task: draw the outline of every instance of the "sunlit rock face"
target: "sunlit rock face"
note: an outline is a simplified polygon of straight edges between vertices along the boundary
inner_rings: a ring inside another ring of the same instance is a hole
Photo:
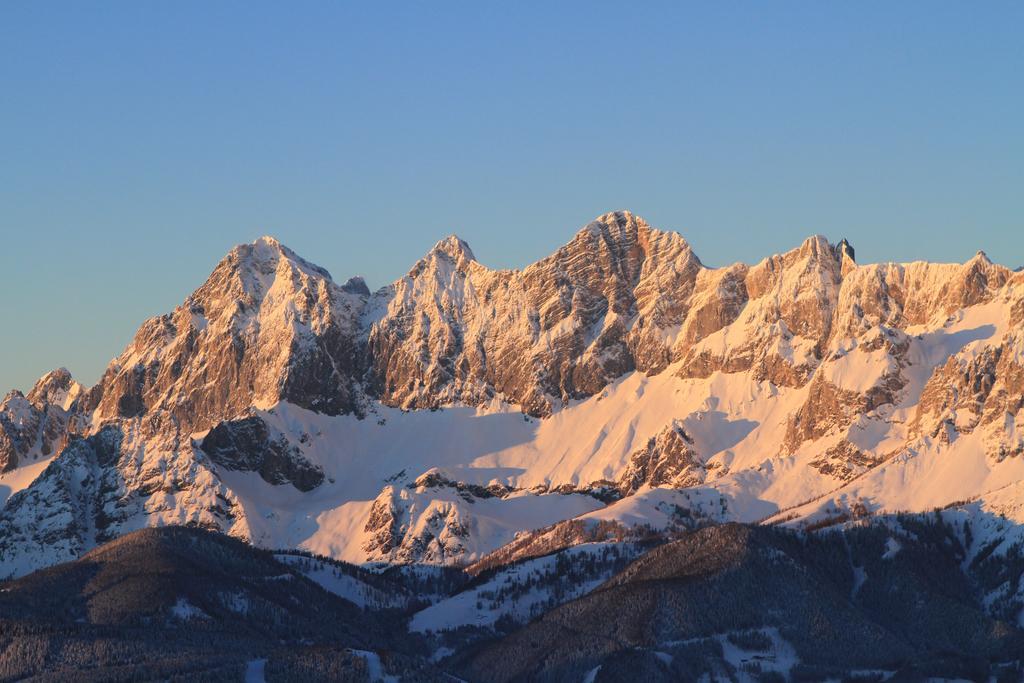
[[[175,523],[200,525],[271,547],[299,546],[350,560],[458,564],[480,559],[522,534],[570,521],[566,538],[595,539],[594,527],[626,536],[631,524],[662,528],[688,520],[760,520],[781,509],[798,521],[861,510],[931,508],[1007,484],[1023,461],[1024,275],[995,264],[981,253],[963,264],[857,264],[853,245],[816,236],[756,264],[706,268],[680,234],[656,229],[624,210],[592,220],[553,254],[521,270],[490,270],[458,236],[441,240],[399,280],[372,293],[359,277],[340,285],[325,271],[268,236],[232,249],[197,290],[172,312],[147,320],[93,388],[83,388],[63,369],[47,374],[27,395],[12,391],[0,403],[0,482],[10,497],[0,517],[0,573],[21,573],[77,554],[131,529]]]
[[[593,395],[614,379],[631,370],[660,371],[672,360],[671,349],[665,339],[665,330],[683,323],[701,266],[687,243],[677,234],[657,231],[627,211],[606,215],[589,224],[558,252],[520,271],[493,271],[478,263],[466,243],[454,236],[441,241],[402,279],[373,296],[369,306],[369,351],[375,390],[386,403],[409,408],[430,407],[453,401],[479,404],[497,396],[522,406],[528,413],[542,417],[569,400]]]
[[[61,451],[66,444],[68,433],[76,428],[71,419],[73,414],[72,407],[83,391],[83,387],[72,379],[70,374],[64,367],[47,374],[39,380],[27,396],[17,391],[10,392],[0,402],[0,472],[6,472],[39,459],[50,457]]]
[[[233,417],[253,405],[269,405],[283,400],[327,414],[359,411],[358,378],[363,369],[359,316],[367,296],[365,288],[336,286],[327,271],[304,260],[272,238],[262,238],[252,244],[236,247],[219,263],[207,281],[172,313],[147,320],[126,350],[111,363],[98,385],[89,392],[87,406],[98,419],[134,418],[157,411],[167,411],[183,430],[202,431],[219,421]]]

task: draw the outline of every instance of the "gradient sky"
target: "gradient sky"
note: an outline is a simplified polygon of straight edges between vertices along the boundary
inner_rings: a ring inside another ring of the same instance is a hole
[[[0,391],[27,387],[52,367],[67,366],[82,382],[93,383],[146,317],[170,310],[196,287],[232,245],[271,233],[340,280],[361,273],[374,288],[401,276],[436,240],[455,231],[492,267],[521,267],[553,251],[591,218],[610,210],[628,207],[657,226],[680,231],[708,265],[750,261],[792,247],[812,232],[851,239],[860,262],[916,259],[964,261],[980,249],[1013,268],[1024,263],[1024,10],[1022,2],[760,2],[656,3],[540,2],[476,3],[48,2],[0,2]]]

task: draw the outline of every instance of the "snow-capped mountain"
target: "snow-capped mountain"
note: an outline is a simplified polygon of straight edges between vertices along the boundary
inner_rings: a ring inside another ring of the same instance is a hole
[[[131,530],[174,523],[199,525],[273,548],[298,548],[343,560],[467,564],[493,557],[529,557],[550,548],[691,528],[710,520],[819,525],[899,510],[922,511],[970,500],[982,506],[1024,478],[1024,432],[1015,427],[1024,406],[1024,276],[978,255],[963,264],[857,264],[851,244],[813,236],[794,250],[748,265],[706,268],[680,234],[657,230],[626,211],[593,220],[554,254],[521,270],[492,270],[477,261],[468,245],[454,235],[441,241],[400,280],[372,294],[358,277],[342,284],[270,237],[231,250],[205,282],[171,313],[146,321],[94,388],[82,388],[63,369],[49,374],[26,397],[12,391],[0,405],[0,486],[8,500],[0,515],[0,574],[18,574],[71,558]]]

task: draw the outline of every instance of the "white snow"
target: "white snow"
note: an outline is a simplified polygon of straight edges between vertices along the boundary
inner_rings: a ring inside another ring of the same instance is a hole
[[[851,592],[850,598],[854,599],[868,577],[866,571],[863,567],[856,566],[853,567],[854,579],[854,583]]]
[[[326,563],[299,555],[275,554],[275,558],[292,566],[326,590],[353,603],[362,608],[402,607],[406,604],[405,597],[382,591]],[[307,562],[311,567],[306,567]]]
[[[756,678],[741,668],[748,664],[758,664],[761,670],[779,672],[788,678],[789,671],[801,661],[792,645],[782,637],[777,628],[768,627],[755,630],[768,637],[770,643],[767,649],[763,651],[746,650],[730,641],[728,632],[711,636],[721,644],[724,659],[737,670],[737,679],[743,683],[756,683]],[[705,638],[695,638],[685,641],[672,641],[661,643],[659,647],[666,647],[705,640]]]
[[[266,659],[256,659],[248,661],[245,675],[245,683],[265,683],[265,673]]]
[[[548,555],[506,567],[485,582],[440,601],[416,613],[410,621],[409,629],[414,632],[443,631],[465,626],[491,627],[500,617],[511,616],[517,623],[524,623],[539,613],[552,597],[551,589],[557,578],[556,570],[558,555]],[[623,544],[589,543],[570,548],[562,552],[563,560],[571,562],[585,554],[598,554],[606,547],[617,545],[627,555],[631,550]],[[562,602],[585,595],[609,578],[610,574],[603,574],[588,581],[561,586],[564,591]],[[529,581],[539,582],[538,586],[525,592],[496,600],[494,596],[503,590],[521,589]]]
[[[750,372],[714,373],[703,379],[680,379],[675,365],[653,376],[638,372],[625,375],[588,400],[573,401],[544,420],[524,419],[518,408],[497,401],[477,408],[453,406],[442,410],[405,412],[376,404],[368,419],[323,416],[286,404],[276,404],[263,416],[296,443],[300,434],[313,435],[302,448],[306,457],[323,468],[329,481],[309,494],[267,485],[256,474],[220,473],[244,505],[253,540],[272,547],[299,547],[353,562],[366,561],[364,524],[371,505],[385,486],[392,484],[405,502],[408,528],[420,532],[432,514],[463,522],[471,532],[455,553],[468,562],[511,540],[514,534],[574,516],[664,527],[666,504],[694,508],[715,518],[757,522],[780,510],[808,520],[866,500],[871,510],[926,510],[1024,479],[1024,459],[1007,459],[997,465],[988,458],[982,431],[962,435],[950,444],[910,437],[909,428],[922,390],[934,367],[956,352],[969,355],[1006,332],[1005,302],[997,301],[909,329],[908,367],[898,367],[883,350],[866,352],[848,340],[839,340],[818,371],[844,390],[862,392],[890,373],[901,373],[908,381],[896,404],[855,418],[849,427],[804,444],[794,454],[782,451],[790,418],[807,399],[810,384],[794,389],[754,380]],[[522,488],[579,485],[621,477],[631,454],[668,425],[680,425],[694,439],[694,447],[710,466],[707,483],[681,496],[673,491],[646,491],[607,508],[590,497],[518,493],[504,499],[478,499],[470,503],[452,489],[409,490],[407,485],[432,467],[449,480],[481,485],[493,483]],[[809,463],[844,438],[869,455],[895,457],[846,484],[809,467]],[[725,330],[704,340],[701,345],[724,344]]]
[[[727,636],[721,636],[717,639],[722,645],[724,657],[729,663],[738,669],[747,662],[759,664],[763,671],[776,671],[788,676],[791,669],[800,661],[793,646],[782,637],[777,628],[772,627],[761,630],[772,641],[769,649],[765,652],[748,651],[732,643]]]
[[[233,592],[231,593],[223,593],[219,596],[224,606],[228,609],[237,614],[247,614],[251,607],[250,602],[247,596],[240,592]]]
[[[13,470],[0,474],[0,506],[4,505],[13,494],[26,488],[32,484],[38,476],[49,464],[55,456],[51,455],[47,457],[42,457],[25,464],[21,464]]]
[[[946,429],[947,441],[915,428],[922,391],[936,368],[950,359],[962,364],[1020,331],[1010,329],[1010,308],[1021,299],[1019,275],[986,303],[964,308],[951,285],[989,263],[980,256],[965,264],[849,264],[840,283],[825,238],[813,236],[794,251],[748,266],[704,269],[679,234],[649,230],[643,225],[652,246],[643,265],[648,287],[695,269],[694,311],[729,303],[740,274],[750,297],[732,322],[707,335],[691,317],[673,318],[643,339],[672,345],[674,363],[656,374],[627,373],[587,400],[554,401],[554,414],[543,420],[528,418],[499,397],[480,407],[451,405],[436,411],[405,411],[371,402],[367,418],[325,416],[279,401],[272,387],[253,399],[260,415],[326,473],[325,483],[305,494],[291,485],[271,486],[257,474],[210,467],[186,446],[148,441],[128,422],[123,469],[128,474],[160,472],[168,482],[192,481],[187,491],[167,485],[146,498],[119,531],[168,523],[220,524],[209,512],[227,501],[233,506],[229,532],[265,547],[303,549],[356,563],[385,559],[371,551],[366,518],[376,502],[394,508],[396,530],[424,562],[455,564],[477,560],[521,534],[570,518],[666,528],[679,507],[713,520],[813,522],[862,505],[871,512],[920,511],[967,499],[991,503],[990,495],[1024,480],[1024,458],[993,459],[994,447],[1024,444],[1017,412],[976,430]],[[205,341],[216,335],[241,334],[269,353],[265,363],[277,373],[290,360],[291,344],[312,344],[312,333],[333,320],[346,329],[371,329],[405,315],[420,316],[416,333],[442,346],[461,324],[468,340],[481,331],[523,340],[538,360],[582,322],[575,316],[556,316],[542,325],[514,304],[507,315],[489,319],[485,290],[496,282],[506,283],[513,303],[524,301],[524,282],[570,266],[562,253],[519,271],[493,271],[476,262],[468,246],[454,235],[442,241],[403,278],[372,296],[367,304],[333,284],[326,273],[268,237],[235,249],[224,263],[235,259],[241,284],[218,310],[181,307],[175,312],[177,325],[191,325]],[[610,507],[585,494],[549,494],[550,489],[619,479],[637,450],[670,425],[685,430],[708,470],[704,484],[682,491],[645,488]],[[894,403],[835,423],[819,439],[791,443],[791,425],[817,381],[861,396],[897,374],[905,383]],[[777,386],[752,369],[684,379],[687,356],[702,353],[716,359],[779,363],[813,378],[801,386]],[[597,353],[594,342],[614,324],[635,332],[640,318],[650,325],[662,299],[656,293],[636,299],[641,314],[628,318],[610,308],[582,331],[588,359]],[[845,441],[883,463],[844,480],[811,467],[830,448]],[[131,373],[137,363],[159,359],[171,341],[153,327],[154,339],[127,348],[111,369]],[[409,487],[428,469],[453,482],[518,488],[506,497],[477,497],[453,487]],[[358,579],[318,570],[309,576],[326,588],[361,605],[373,597]],[[0,502],[29,485],[48,464],[42,457],[0,476]],[[32,558],[11,554],[3,568],[17,573],[79,553],[70,543],[45,548]],[[573,239],[577,248],[620,228],[618,216],[609,222],[590,224]],[[96,468],[85,461],[66,472],[76,495],[85,495]],[[901,292],[889,301],[861,300],[877,287]],[[814,327],[820,317],[833,325],[819,348]],[[15,401],[9,411],[15,421],[28,419],[27,407]],[[1024,357],[1024,344],[1010,345],[1006,359]],[[890,356],[887,344],[906,345],[905,358]],[[235,294],[251,297],[253,305],[237,309]],[[902,310],[863,310],[881,302]],[[586,259],[586,249],[570,251],[573,259]],[[460,395],[449,386],[439,398]],[[58,489],[41,487],[43,500]],[[977,418],[961,409],[959,421]],[[86,546],[96,530],[84,529]]]
[[[185,597],[179,597],[175,604],[171,608],[171,614],[179,620],[186,621],[193,619],[208,619],[209,617],[204,611],[192,604]]]
[[[387,675],[384,670],[380,657],[376,652],[363,650],[358,650],[352,649],[352,653],[365,659],[368,669],[370,683],[398,683],[399,679],[395,676]]]

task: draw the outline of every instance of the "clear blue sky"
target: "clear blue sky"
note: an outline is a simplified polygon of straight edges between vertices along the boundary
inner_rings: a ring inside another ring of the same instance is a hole
[[[978,248],[1013,268],[1024,263],[1024,10],[1022,2],[934,2],[480,3],[44,2],[0,2],[0,390],[29,387],[37,376],[61,364],[90,384],[146,317],[170,310],[198,285],[230,246],[269,232],[340,279],[361,273],[374,288],[399,276],[440,237],[455,231],[467,240],[483,262],[496,267],[522,267],[567,241],[579,226],[605,211],[626,207],[687,237],[707,264],[754,261],[818,233],[851,239],[860,260],[967,260]]]

